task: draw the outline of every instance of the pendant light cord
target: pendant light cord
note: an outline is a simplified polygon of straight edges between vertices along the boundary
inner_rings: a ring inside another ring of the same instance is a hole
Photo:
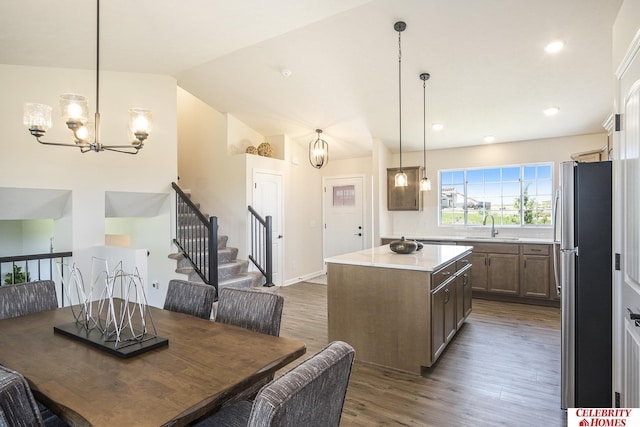
[[[96,30],[96,113],[99,114],[99,76],[100,62],[99,60],[100,56],[99,51],[100,53],[100,0],[97,0],[97,10],[96,17],[97,15]]]
[[[426,80],[423,80],[423,158],[424,164],[423,177],[426,178]]]
[[[401,45],[401,31],[398,31],[398,67],[399,73],[398,71],[399,80],[398,78],[399,96],[399,137],[400,159],[400,172],[403,173],[402,162],[402,109],[401,104],[402,106],[401,85],[401,60],[402,56]]]

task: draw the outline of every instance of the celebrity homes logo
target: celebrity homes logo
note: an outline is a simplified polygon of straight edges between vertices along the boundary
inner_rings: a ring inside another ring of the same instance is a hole
[[[571,408],[567,410],[567,427],[631,427],[640,426],[640,409],[636,408]]]

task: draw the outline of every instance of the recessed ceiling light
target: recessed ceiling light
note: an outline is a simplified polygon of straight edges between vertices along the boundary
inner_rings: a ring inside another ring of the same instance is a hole
[[[549,107],[543,110],[544,114],[548,116],[553,116],[559,113],[559,108],[554,106],[551,107]]]
[[[432,130],[437,131],[439,131],[443,129],[443,124],[439,123],[433,123],[432,126]]]
[[[560,40],[550,42],[545,48],[545,51],[549,53],[555,53],[561,50],[564,46],[564,42]]]
[[[484,137],[484,142],[487,143],[491,143],[495,142],[495,136],[491,135],[488,135]]]

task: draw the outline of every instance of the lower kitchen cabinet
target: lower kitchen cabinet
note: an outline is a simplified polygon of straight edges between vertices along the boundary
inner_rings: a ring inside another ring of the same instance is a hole
[[[549,257],[533,255],[523,255],[522,260],[522,296],[527,297],[534,297],[549,298],[550,292],[550,262]]]
[[[457,327],[459,328],[470,313],[472,309],[472,305],[471,266],[469,268],[459,272],[456,278],[456,319]]]
[[[511,254],[488,254],[487,258],[488,266],[488,271],[487,290],[490,292],[508,295],[519,295],[519,255]]]
[[[432,331],[432,348],[433,360],[436,360],[454,335],[457,329],[456,314],[456,280],[450,280],[432,292],[431,301]]]

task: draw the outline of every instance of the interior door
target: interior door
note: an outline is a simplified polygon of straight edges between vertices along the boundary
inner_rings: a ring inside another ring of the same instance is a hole
[[[365,234],[364,227],[364,199],[363,195],[364,179],[363,175],[353,177],[328,177],[324,179],[323,205],[324,229],[324,258],[352,252],[364,249]]]
[[[273,281],[273,283],[278,286],[283,285],[284,259],[284,241],[283,237],[284,211],[283,184],[283,176],[282,172],[272,171],[254,170],[253,175],[253,184],[252,206],[262,217],[272,216]]]
[[[618,73],[619,98],[622,117],[620,131],[614,134],[614,162],[616,178],[619,190],[614,192],[616,226],[614,248],[621,256],[619,271],[614,274],[614,363],[614,391],[621,392],[621,407],[640,407],[640,375],[638,375],[640,360],[640,328],[630,317],[627,309],[640,314],[640,222],[637,217],[640,206],[640,58],[639,49],[629,49],[636,56],[627,62],[628,66]]]

